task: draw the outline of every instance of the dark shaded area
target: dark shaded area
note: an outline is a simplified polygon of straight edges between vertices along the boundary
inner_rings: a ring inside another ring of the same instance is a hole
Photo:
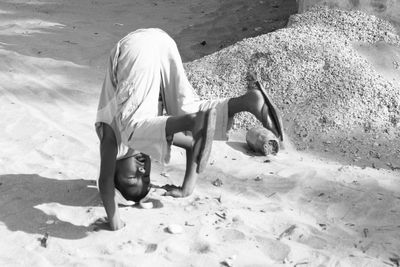
[[[290,15],[297,12],[297,5],[295,0],[250,0],[246,1],[238,0],[221,0],[216,11],[206,5],[198,6],[194,3],[186,3],[191,13],[183,14],[172,14],[173,4],[177,6],[182,5],[182,1],[168,3],[168,8],[163,8],[163,0],[148,2],[145,10],[138,17],[137,6],[135,2],[123,0],[115,1],[104,0],[92,1],[86,1],[85,8],[81,8],[82,3],[71,1],[48,2],[39,0],[34,2],[23,2],[3,1],[0,5],[0,9],[6,11],[1,15],[4,20],[10,19],[10,23],[7,27],[18,27],[18,23],[14,25],[13,20],[26,19],[38,20],[59,24],[51,26],[44,23],[37,27],[30,26],[28,30],[16,35],[0,35],[10,50],[26,55],[51,58],[70,61],[80,65],[104,68],[108,53],[116,42],[130,32],[139,28],[158,27],[168,32],[174,38],[178,45],[184,62],[193,60],[221,49],[245,38],[267,33],[285,26]],[[165,24],[158,25],[151,20],[151,14],[146,14],[154,9],[160,12]],[[187,27],[179,33],[173,31],[178,27]],[[65,51],[61,54],[56,51],[61,46]],[[203,23],[197,23],[197,22],[207,20]]]
[[[47,178],[34,174],[10,174],[0,176],[0,221],[4,223],[10,231],[21,231],[33,234],[43,234],[48,233],[49,236],[57,237],[67,239],[79,239],[85,237],[90,230],[90,227],[78,226],[72,224],[58,219],[54,216],[49,216],[34,206],[47,203],[57,203],[62,205],[88,208],[87,212],[90,212],[91,207],[100,206],[101,202],[95,185],[95,181],[89,180],[59,180]],[[45,224],[49,220],[54,220],[55,224]]]
[[[254,37],[259,35],[268,33],[286,26],[290,15],[297,13],[297,5],[295,0],[289,0],[259,1],[226,0],[221,2],[221,6],[215,11],[205,15],[206,18],[210,18],[210,20],[204,23],[191,25],[186,28],[177,35],[175,39],[181,51],[182,57],[184,62],[191,61],[212,53],[246,38]],[[201,10],[193,10],[193,12],[201,12]]]
[[[9,174],[7,175],[0,175],[0,221],[4,223],[9,230],[36,234],[45,235],[67,239],[80,239],[87,236],[88,232],[101,230],[109,230],[108,225],[104,223],[102,217],[88,227],[75,225],[61,220],[55,216],[48,215],[39,209],[34,207],[41,204],[54,203],[66,206],[85,208],[89,214],[93,207],[102,207],[102,203],[94,180],[59,180],[43,177],[36,174]],[[153,209],[159,209],[163,207],[162,201],[156,199],[150,198],[145,201],[153,204]],[[138,209],[142,209],[138,203],[133,205],[118,205],[121,207],[129,207]],[[56,223],[49,224],[45,224],[48,220],[52,220]]]
[[[3,66],[0,70],[11,77],[14,73],[25,77],[21,83],[6,83],[6,89],[11,89],[18,98],[50,102],[54,100],[73,101],[79,100],[88,103],[96,99],[103,79],[109,51],[118,40],[135,29],[145,27],[158,27],[167,31],[177,42],[183,61],[190,61],[219,50],[244,38],[260,35],[285,26],[290,15],[296,12],[296,0],[287,0],[261,1],[257,0],[241,1],[222,0],[216,10],[209,4],[188,3],[188,7],[191,12],[187,14],[171,14],[172,4],[181,6],[182,2],[168,3],[168,9],[161,9],[164,4],[162,0],[147,3],[146,12],[156,11],[166,13],[162,16],[166,24],[156,25],[145,13],[140,15],[143,19],[132,18],[133,14],[137,14],[136,3],[124,0],[114,1],[107,0],[80,2],[63,0],[54,2],[40,1],[1,1],[0,6],[1,15],[4,22],[1,26],[1,49],[7,52]],[[38,84],[34,78],[40,75],[46,76],[46,83]],[[171,31],[178,26],[187,28],[178,33]],[[69,79],[65,82],[57,77],[63,77]],[[33,81],[23,81],[29,79],[33,77]],[[8,30],[15,32],[9,35]]]

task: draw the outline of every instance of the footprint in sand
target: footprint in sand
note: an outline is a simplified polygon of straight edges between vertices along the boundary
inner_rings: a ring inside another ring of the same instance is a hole
[[[278,262],[281,262],[287,257],[291,250],[289,246],[285,244],[280,241],[264,237],[258,236],[257,235],[256,240],[262,252],[271,259]]]
[[[211,252],[211,246],[208,242],[202,241],[195,241],[192,245],[190,250],[196,253],[201,254],[206,254],[210,252]]]
[[[261,176],[263,181],[261,182],[263,183],[258,186],[257,190],[264,192],[269,192],[268,196],[274,192],[277,193],[286,193],[292,190],[296,187],[297,183],[297,179],[288,178],[284,178],[273,176],[266,176],[268,177]]]
[[[220,230],[218,233],[219,238],[224,242],[236,241],[240,241],[246,239],[246,235],[242,232],[236,229],[222,229],[224,230]]]
[[[322,237],[317,236],[322,234],[316,229],[310,226],[306,225],[297,225],[296,229],[293,232],[291,236],[291,241],[295,241],[308,246],[315,249],[324,249],[328,243],[327,240]]]
[[[121,252],[129,254],[138,255],[152,253],[156,251],[158,247],[158,245],[154,243],[148,243],[140,239],[137,243],[133,241],[129,240],[130,241],[123,242],[122,244],[118,245],[117,249],[120,253]]]
[[[172,238],[174,239],[170,239],[164,242],[163,246],[164,246],[166,252],[168,253],[168,257],[173,258],[180,255],[188,255],[190,251],[189,249],[191,249],[187,246],[186,242],[181,242],[183,241],[178,239]]]
[[[152,253],[156,251],[158,247],[158,244],[154,243],[150,243],[140,239],[136,242],[131,240],[125,241],[115,247],[115,245],[111,245],[111,247],[106,247],[104,250],[103,254],[113,254],[114,251],[116,251],[128,254],[139,255]],[[98,231],[102,229],[109,229],[105,218],[99,218],[97,221],[92,224],[94,231]]]
[[[305,178],[305,177],[309,178],[313,178],[317,174],[315,170],[301,170],[295,169],[285,168],[275,173],[281,177],[297,179],[301,178]]]

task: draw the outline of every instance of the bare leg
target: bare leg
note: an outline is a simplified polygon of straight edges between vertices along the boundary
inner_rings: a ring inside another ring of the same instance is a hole
[[[193,148],[196,141],[191,137],[185,136],[182,132],[187,131],[191,131],[193,136],[196,136],[198,132],[202,130],[202,124],[204,120],[205,112],[198,112],[198,113],[169,117],[166,124],[166,136],[174,136],[173,140],[173,144],[186,150],[186,170],[183,184],[181,189],[176,188],[167,192],[167,195],[171,195],[177,197],[182,197],[190,195],[194,188],[198,175],[196,171],[197,167],[197,159]],[[245,111],[253,114],[258,120],[262,121],[262,111],[264,104],[264,99],[262,93],[257,90],[250,90],[241,96],[229,99],[228,104],[228,116],[233,117],[236,113]],[[277,132],[276,128],[270,117],[268,115],[266,124],[268,129],[275,133]]]
[[[229,99],[228,104],[228,116],[231,118],[237,113],[245,111],[249,112],[255,116],[258,120],[262,121],[262,110],[264,103],[264,99],[262,93],[258,90],[250,90],[241,96]],[[265,127],[275,134],[279,133],[278,132],[270,116],[269,116],[263,120],[267,119],[266,123],[267,127]]]
[[[173,144],[186,150],[186,168],[185,172],[184,181],[182,185],[182,187],[184,195],[190,195],[192,192],[195,186],[198,177],[198,173],[196,171],[197,167],[197,163],[194,158],[193,147],[193,138],[189,136],[187,136],[182,133],[177,133],[176,135],[175,133],[173,140]]]
[[[197,180],[198,174],[196,171],[198,166],[197,159],[195,155],[194,148],[196,140],[189,136],[184,135],[182,132],[185,131],[191,131],[193,136],[197,136],[199,131],[203,130],[203,124],[205,116],[205,112],[201,112],[179,116],[169,117],[166,124],[166,135],[169,136],[173,135],[173,144],[186,150],[186,168],[183,185],[181,189],[174,188],[167,193],[167,195],[171,195],[175,197],[184,197],[189,195],[193,192],[195,184]]]
[[[197,116],[197,112],[192,114],[185,114],[185,115],[169,117],[167,120],[166,125],[166,136],[171,136],[175,134],[176,133],[186,131],[192,131],[195,125]]]

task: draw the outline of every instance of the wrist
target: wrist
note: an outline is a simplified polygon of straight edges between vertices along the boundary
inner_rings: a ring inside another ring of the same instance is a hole
[[[182,197],[187,197],[191,195],[193,191],[194,190],[190,190],[183,188],[180,189],[180,190],[182,194]]]
[[[110,226],[111,230],[115,231],[120,229],[124,227],[125,225],[125,224],[122,220],[118,219],[116,220],[114,220],[110,221]]]

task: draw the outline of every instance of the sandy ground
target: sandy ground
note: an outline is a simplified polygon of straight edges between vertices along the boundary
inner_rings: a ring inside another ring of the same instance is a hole
[[[198,1],[116,1],[0,1],[0,53],[2,61],[0,68],[0,136],[0,266],[276,266],[399,266],[400,257],[400,181],[398,172],[340,164],[288,149],[275,157],[267,158],[249,153],[241,133],[234,134],[229,142],[215,142],[208,169],[202,175],[193,195],[185,200],[159,196],[163,193],[154,189],[150,196],[154,209],[142,209],[135,205],[121,207],[121,216],[128,226],[117,232],[99,230],[94,222],[105,215],[95,185],[99,166],[98,143],[93,124],[108,51],[117,40],[132,30],[141,27],[162,27],[177,40],[185,61],[200,57],[247,36],[253,36],[283,26],[286,16],[294,10],[294,4],[287,1]],[[164,169],[155,163],[151,177],[154,184],[180,183],[184,172],[184,155],[176,148],[171,164]],[[165,228],[175,223],[183,228],[182,234],[169,234]]]

